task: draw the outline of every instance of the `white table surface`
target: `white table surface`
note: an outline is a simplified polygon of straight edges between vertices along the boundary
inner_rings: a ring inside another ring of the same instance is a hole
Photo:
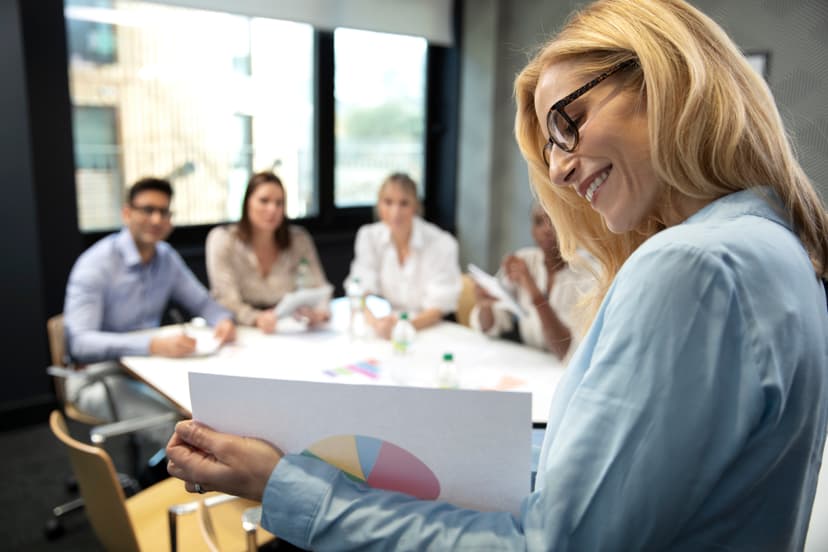
[[[216,373],[340,383],[435,386],[435,373],[445,352],[453,353],[462,388],[530,392],[532,396],[532,421],[538,423],[546,423],[552,395],[563,373],[563,367],[555,356],[508,341],[489,338],[459,324],[444,322],[419,332],[409,354],[402,357],[393,354],[390,342],[372,337],[353,340],[344,328],[348,328],[340,308],[336,306],[330,325],[320,330],[306,331],[301,325],[290,320],[281,322],[278,333],[267,335],[255,328],[238,327],[236,343],[225,345],[214,355],[179,359],[156,357],[123,357],[122,362],[128,370],[167,397],[187,414],[191,411],[188,376],[190,370]],[[347,367],[370,359],[376,361],[378,368],[376,377],[370,377]],[[193,336],[209,336],[210,328],[187,328]],[[155,331],[164,332],[181,331],[180,327],[166,327]]]

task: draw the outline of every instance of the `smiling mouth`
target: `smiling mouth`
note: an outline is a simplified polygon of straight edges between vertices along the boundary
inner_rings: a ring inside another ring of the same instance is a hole
[[[608,167],[595,176],[589,184],[585,187],[583,185],[577,190],[579,194],[591,203],[596,192],[606,180],[612,167]]]

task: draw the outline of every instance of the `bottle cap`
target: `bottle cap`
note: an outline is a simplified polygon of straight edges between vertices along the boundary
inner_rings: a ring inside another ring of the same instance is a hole
[[[402,312],[400,315],[400,319],[403,320],[408,320],[408,313],[406,312]]]
[[[443,356],[443,361],[453,361],[453,354],[451,353],[444,353]]]

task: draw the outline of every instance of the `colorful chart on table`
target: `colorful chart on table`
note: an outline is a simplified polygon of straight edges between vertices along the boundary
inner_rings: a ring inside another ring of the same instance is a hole
[[[358,374],[374,379],[378,378],[380,374],[379,361],[372,359],[362,361],[353,363],[331,370],[325,370],[324,374],[330,377],[335,378],[343,376],[348,376]]]
[[[320,459],[338,468],[354,480],[367,483],[370,487],[406,493],[420,499],[433,500],[440,495],[440,483],[430,468],[410,452],[387,441],[372,437],[357,435],[336,435],[321,440],[308,447],[302,454]]]

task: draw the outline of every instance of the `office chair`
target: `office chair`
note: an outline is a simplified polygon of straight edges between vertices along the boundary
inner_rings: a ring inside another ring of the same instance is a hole
[[[273,535],[256,526],[243,528],[243,516],[246,511],[257,506],[256,502],[218,493],[207,493],[195,501],[181,481],[171,478],[159,482],[127,498],[118,480],[111,458],[104,449],[80,442],[70,435],[63,415],[56,409],[50,416],[50,427],[55,436],[65,445],[85,503],[85,511],[95,533],[105,549],[132,552],[165,550],[204,551],[211,550],[201,536],[197,516],[193,515],[201,508],[209,508],[212,523],[219,528],[213,528],[213,535],[220,535],[225,550],[247,550],[248,543],[256,544],[274,539]]]
[[[47,373],[52,376],[56,396],[66,417],[87,426],[91,426],[91,441],[101,446],[107,438],[119,435],[127,435],[127,456],[130,462],[131,474],[137,474],[140,470],[140,448],[134,434],[135,431],[175,420],[177,416],[173,413],[115,422],[107,424],[106,421],[91,415],[78,408],[68,397],[66,391],[66,382],[71,378],[83,378],[91,382],[100,381],[106,390],[106,397],[112,412],[117,413],[113,398],[104,378],[108,375],[120,372],[116,369],[97,372],[93,375],[72,369],[66,352],[63,319],[63,314],[58,314],[47,319],[47,333],[49,342],[51,366],[47,367]],[[82,498],[76,498],[53,508],[51,518],[46,522],[44,531],[48,539],[58,538],[63,532],[61,518],[71,512],[82,508],[84,504]],[[133,477],[123,474],[118,474],[122,486],[131,494],[138,490],[139,486]],[[77,490],[75,480],[70,479],[67,483],[67,488],[71,491]]]

